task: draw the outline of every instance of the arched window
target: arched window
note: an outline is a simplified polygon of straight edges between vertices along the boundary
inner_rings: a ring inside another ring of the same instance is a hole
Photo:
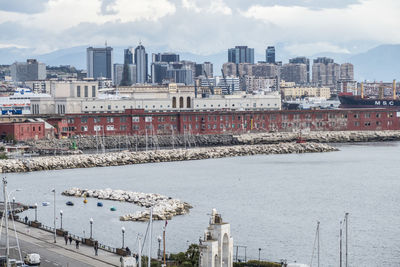
[[[184,101],[183,97],[180,97],[179,102],[179,108],[184,108]]]
[[[172,108],[176,108],[176,97],[173,97],[172,102]]]
[[[187,108],[191,108],[191,98],[189,97],[187,97]]]

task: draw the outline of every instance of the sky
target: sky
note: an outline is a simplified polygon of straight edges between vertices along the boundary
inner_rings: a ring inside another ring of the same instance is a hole
[[[256,49],[256,53],[262,53],[268,45],[279,45],[288,54],[308,56],[323,52],[344,53],[359,53],[381,44],[400,44],[400,0],[394,0],[11,0],[0,0],[0,48],[14,47],[31,49],[37,54],[50,52],[60,49],[83,45],[104,46],[106,40],[109,46],[135,46],[141,41],[145,46],[159,47],[172,52],[187,52],[203,55],[209,55],[218,53],[236,45],[247,45]]]

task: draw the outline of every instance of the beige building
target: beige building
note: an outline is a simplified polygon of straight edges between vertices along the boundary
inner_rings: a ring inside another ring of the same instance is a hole
[[[284,99],[294,99],[303,97],[307,96],[308,97],[320,97],[328,99],[332,96],[331,95],[330,88],[326,87],[281,87],[281,92],[283,93]]]
[[[264,77],[246,76],[243,78],[244,82],[244,88],[245,88],[247,92],[266,91],[271,91],[271,88],[275,87],[276,83],[276,79],[268,78]]]
[[[249,110],[279,110],[281,107],[281,99],[279,93],[274,93],[254,95],[250,95],[243,92],[238,92],[232,95],[213,95],[203,98],[201,92],[198,93],[196,98],[194,86],[182,86],[175,84],[170,84],[167,86],[143,86],[121,87],[117,88],[116,94],[100,95],[96,97],[91,97],[89,88],[92,88],[90,83],[82,84],[76,83],[69,86],[66,83],[64,90],[58,91],[51,97],[32,100],[32,114],[59,114],[82,113],[108,113],[123,112],[127,109],[142,109],[152,111],[196,110],[211,110],[226,109]],[[88,87],[89,97],[81,97],[86,95],[86,87]],[[97,96],[97,91],[93,91]],[[80,94],[76,93],[81,90]],[[205,90],[208,88],[201,88]]]

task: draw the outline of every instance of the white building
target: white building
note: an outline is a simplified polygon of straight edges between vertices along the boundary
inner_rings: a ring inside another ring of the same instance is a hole
[[[204,238],[201,242],[199,247],[200,249],[200,258],[199,267],[233,267],[233,239],[230,233],[230,224],[223,222],[221,215],[216,213],[218,212],[214,208],[212,212],[209,225],[204,234]]]

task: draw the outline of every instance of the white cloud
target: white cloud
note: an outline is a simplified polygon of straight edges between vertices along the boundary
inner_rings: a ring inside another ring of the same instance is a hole
[[[182,4],[184,8],[191,10],[197,13],[201,12],[215,14],[219,13],[225,15],[231,15],[232,13],[232,9],[222,0],[201,1],[201,3],[197,3],[199,2],[195,0],[182,0]]]
[[[289,52],[290,54],[295,55],[309,56],[324,52],[341,53],[350,54],[350,51],[348,49],[326,42],[317,42],[315,43],[302,43],[292,44],[285,46],[285,50]]]
[[[28,47],[16,44],[6,43],[0,43],[0,48],[28,48]]]

